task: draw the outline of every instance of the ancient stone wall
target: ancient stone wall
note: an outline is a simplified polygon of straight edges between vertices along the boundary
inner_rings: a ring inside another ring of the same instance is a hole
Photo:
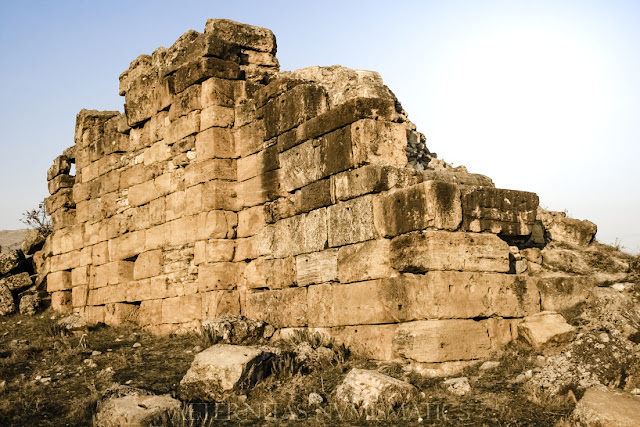
[[[77,118],[75,145],[56,160],[48,175],[50,194],[46,204],[56,230],[46,244],[47,287],[57,310],[78,312],[90,321],[114,324],[132,320],[160,334],[187,329],[224,314],[239,314],[267,321],[285,334],[289,328],[308,327],[324,330],[369,357],[388,360],[400,357],[427,363],[480,359],[515,337],[518,319],[541,310],[540,295],[535,281],[519,272],[520,250],[536,239],[535,226],[538,197],[533,193],[496,189],[490,179],[436,161],[395,97],[377,73],[336,67],[314,67],[291,72],[279,72],[275,39],[271,31],[226,20],[208,20],[204,33],[188,31],[172,46],[138,57],[120,77],[120,94],[125,96],[125,113],[82,110]],[[75,161],[76,176],[68,174]]]

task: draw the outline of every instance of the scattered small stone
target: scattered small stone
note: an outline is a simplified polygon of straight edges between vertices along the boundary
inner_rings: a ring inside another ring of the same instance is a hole
[[[202,351],[203,350],[201,346],[197,345],[199,346],[195,346],[193,350],[196,353],[198,353]]]
[[[117,338],[116,337],[115,342],[120,342],[123,340],[119,338]]]
[[[443,386],[446,386],[448,391],[453,394],[458,396],[462,396],[466,394],[472,390],[467,377],[460,377],[458,378],[454,378],[447,380],[443,381]]]
[[[308,397],[308,401],[309,405],[318,405],[323,403],[324,401],[323,397],[319,394],[314,392],[311,392]]]
[[[95,350],[93,352],[92,350],[91,356],[98,356],[102,354],[102,352]]]
[[[84,359],[83,363],[87,365],[87,367],[92,368],[98,367],[97,366],[97,365],[93,360],[89,359]]]
[[[51,377],[42,377],[40,380],[40,382],[44,384],[50,382],[51,382]]]
[[[124,383],[127,385],[129,385],[133,383],[133,380],[129,380]]]
[[[6,380],[2,380],[1,382],[0,380],[0,393],[4,392],[6,388]]]
[[[640,395],[640,388],[635,388],[629,393],[636,395]]]
[[[41,375],[37,375],[35,378],[36,381],[40,381],[42,378],[42,376]]]
[[[599,334],[598,339],[603,343],[607,343],[611,340],[610,339],[607,333],[603,332],[604,333]]]
[[[135,342],[137,343],[134,343],[132,347],[134,348],[138,348],[142,346],[141,345],[139,342]]]

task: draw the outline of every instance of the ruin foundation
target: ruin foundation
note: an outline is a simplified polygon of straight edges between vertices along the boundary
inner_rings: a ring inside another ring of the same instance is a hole
[[[204,34],[189,30],[172,46],[138,57],[120,77],[120,94],[126,97],[124,113],[82,110],[77,117],[75,144],[56,159],[48,174],[50,196],[46,202],[55,230],[46,245],[47,287],[56,310],[79,313],[89,321],[117,324],[131,320],[159,334],[195,328],[203,320],[230,313],[263,320],[281,329],[308,327],[327,332],[367,357],[384,360],[403,358],[428,364],[483,359],[516,336],[519,319],[542,310],[538,280],[519,273],[519,248],[534,245],[541,233],[536,222],[538,198],[534,193],[497,189],[487,177],[452,168],[429,153],[421,136],[377,73],[338,67],[313,67],[292,72],[279,72],[274,34],[267,29],[216,19],[207,22]]]

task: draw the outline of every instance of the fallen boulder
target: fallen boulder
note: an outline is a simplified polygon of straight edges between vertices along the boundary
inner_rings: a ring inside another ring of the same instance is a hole
[[[37,292],[25,293],[27,294],[22,295],[19,301],[19,310],[20,314],[27,315],[35,315],[40,307],[42,303],[42,299]]]
[[[180,409],[181,404],[179,400],[173,398],[169,395],[152,395],[145,391],[126,387],[118,387],[117,390],[108,390],[107,394],[102,401],[98,403],[98,409],[94,419],[94,427],[134,426],[165,425],[168,417],[171,411],[175,411]]]
[[[537,349],[557,344],[568,342],[575,336],[575,328],[567,323],[562,315],[555,312],[545,311],[525,317],[518,327],[518,333],[521,338],[530,345]]]
[[[262,321],[248,318],[240,315],[225,315],[212,320],[206,320],[202,322],[201,328],[201,332],[210,334],[216,338],[220,343],[233,344],[237,345],[250,343],[253,344],[257,343],[263,339],[268,337],[266,332],[270,329],[266,323]]]
[[[457,396],[462,396],[466,394],[471,391],[471,387],[467,377],[461,377],[457,378],[452,378],[444,381],[443,385],[447,390],[449,392]]]
[[[23,264],[24,260],[24,256],[20,250],[13,250],[6,253],[0,254],[0,276],[3,276],[18,268]]]
[[[46,235],[41,231],[37,229],[30,229],[21,245],[22,252],[26,255],[31,255],[42,248],[46,239]]]
[[[411,399],[417,395],[417,389],[409,383],[402,381],[372,370],[366,370],[354,368],[346,376],[343,381],[336,390],[336,398],[343,403],[353,404],[358,407],[366,408],[370,408],[382,405],[386,407],[390,405],[393,406],[408,402]]]
[[[576,425],[595,426],[614,426],[618,427],[629,426],[636,426],[640,425],[640,398],[631,394],[618,390],[610,389],[604,386],[597,386],[588,389],[573,411],[571,418]]]
[[[16,274],[0,279],[0,283],[5,285],[12,291],[16,291],[32,286],[33,282],[28,272],[24,272]]]
[[[222,344],[217,344],[197,354],[191,366],[180,383],[180,395],[183,400],[219,401],[232,394],[240,394],[271,374],[273,364],[277,354],[263,347],[241,346]]]
[[[13,313],[17,310],[16,309],[13,296],[11,292],[7,286],[3,284],[0,284],[0,316],[7,315]]]

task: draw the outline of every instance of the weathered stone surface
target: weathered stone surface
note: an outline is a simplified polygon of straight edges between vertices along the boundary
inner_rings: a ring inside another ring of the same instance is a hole
[[[536,349],[541,349],[545,347],[570,341],[575,334],[575,328],[567,323],[562,315],[554,312],[545,311],[525,317],[518,327],[518,334],[523,340]]]
[[[539,202],[537,194],[526,192],[482,187],[464,191],[462,197],[462,207],[463,215],[462,228],[467,231],[477,232],[488,231],[509,236],[522,236],[531,234],[531,229],[536,219],[536,210]]]
[[[366,165],[356,169],[340,173],[332,177],[336,199],[341,200],[348,200],[365,194],[381,192],[396,188],[406,187],[417,184],[421,181],[419,174],[415,171],[408,168],[404,168],[371,164],[373,165]]]
[[[596,386],[586,390],[581,400],[579,401],[571,415],[571,419],[576,425],[587,426],[612,426],[621,427],[626,426],[630,427],[638,425],[640,421],[640,400],[637,396],[618,390],[611,389],[604,386]]]
[[[315,210],[307,214],[303,214],[281,220],[276,223],[275,228],[275,245],[274,256],[279,258],[323,250],[327,242],[327,212],[325,208]]]
[[[43,232],[37,229],[30,229],[21,246],[22,252],[27,255],[32,255],[37,251],[41,249],[44,244],[46,237]]]
[[[466,394],[472,390],[467,377],[459,377],[457,378],[453,378],[446,380],[442,383],[445,388],[451,393],[457,396],[462,396]]]
[[[14,313],[16,310],[12,293],[6,285],[0,283],[0,316],[2,316]]]
[[[94,426],[99,427],[126,426],[137,427],[147,426],[167,422],[172,412],[180,410],[181,404],[179,400],[173,398],[169,395],[152,395],[140,390],[128,389],[122,387],[111,395],[98,403],[98,407],[94,419]]]
[[[328,240],[329,246],[334,247],[370,240],[379,237],[379,229],[374,218],[374,201],[373,196],[364,196],[359,198],[341,202],[327,208],[328,224]]]
[[[439,231],[427,231],[425,232],[414,232],[394,238],[391,242],[391,265],[400,272],[424,272],[434,270],[450,270],[496,272],[508,272],[510,268],[509,261],[509,245],[494,234],[485,234]]]
[[[256,292],[247,294],[243,308],[243,313],[246,317],[260,319],[265,321],[275,327],[298,327],[307,325],[307,288],[291,288],[285,289]]]
[[[248,389],[269,375],[275,359],[275,354],[257,347],[217,344],[197,354],[191,366],[180,383],[180,395],[183,400],[208,401],[219,401],[233,392],[238,394]]]
[[[391,241],[387,239],[379,239],[340,247],[337,260],[339,281],[342,283],[349,283],[374,279],[391,277],[397,274],[391,266],[390,255]]]
[[[286,288],[296,284],[296,260],[292,257],[281,259],[272,259],[261,257],[247,264],[243,272],[243,281],[244,285],[251,289],[261,288],[276,289]]]
[[[249,49],[265,52],[275,55],[276,51],[276,40],[271,30],[265,28],[249,25],[226,19],[208,19],[205,28],[205,33],[236,44]]]
[[[383,194],[374,198],[374,208],[376,224],[383,236],[390,237],[416,230],[422,230],[428,228],[433,228],[451,230],[457,229],[462,219],[462,212],[460,202],[460,192],[455,185],[436,181],[429,181],[409,187]]]
[[[555,275],[557,276],[536,277],[535,284],[540,293],[541,310],[558,312],[570,309],[589,300],[596,285],[594,281],[591,277],[577,276]]]
[[[40,307],[42,303],[42,299],[37,292],[31,292],[25,294],[20,297],[19,306],[19,310],[20,314],[25,315],[35,315]]]
[[[26,272],[16,274],[0,279],[0,285],[4,285],[8,287],[12,291],[17,291],[28,287],[33,285],[33,280],[32,282],[30,275]]]
[[[0,276],[6,275],[12,271],[18,269],[23,265],[24,261],[24,256],[21,251],[17,250],[13,250],[5,253],[0,253]]]
[[[537,290],[528,283],[526,278],[492,273],[479,273],[434,271],[423,275],[404,274],[398,277],[354,283],[347,285],[336,285],[326,284],[310,286],[308,296],[308,317],[310,326],[319,327],[403,322],[424,319],[446,318],[505,317],[519,317],[539,311],[539,296]]]
[[[388,376],[376,371],[353,368],[346,376],[342,383],[336,388],[336,398],[341,402],[355,405],[356,407],[369,408],[382,407],[387,408],[409,402],[417,396],[418,390],[410,384]]]
[[[244,344],[257,343],[266,338],[268,328],[265,322],[249,318],[239,315],[225,315],[212,320],[202,321],[201,330],[210,333],[218,338],[220,343],[237,345]]]
[[[193,84],[199,83],[212,77],[232,80],[236,80],[242,77],[242,72],[239,67],[235,62],[227,61],[213,57],[205,57],[203,58],[197,58],[195,61],[188,63],[181,67],[171,76],[169,89],[173,93],[177,93],[181,92]]]
[[[73,301],[72,299],[73,295],[72,291],[59,291],[51,293],[51,308],[56,311],[62,313],[70,313],[73,309]],[[86,299],[82,304],[83,306],[86,302]]]
[[[552,241],[563,243],[576,246],[584,247],[590,244],[593,240],[597,231],[597,225],[590,221],[569,218],[562,212],[550,212],[544,211],[539,215]]]
[[[334,249],[304,255],[300,255],[295,258],[296,264],[296,281],[299,286],[306,286],[311,284],[329,282],[337,280],[337,263],[338,251]]]

